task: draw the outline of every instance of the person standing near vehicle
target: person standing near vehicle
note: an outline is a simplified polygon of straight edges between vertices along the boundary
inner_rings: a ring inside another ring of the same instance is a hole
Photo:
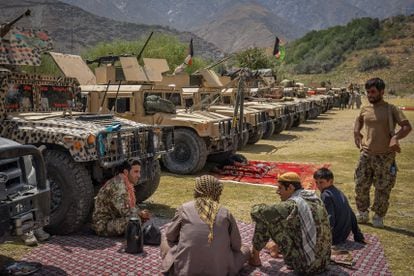
[[[388,103],[383,99],[385,84],[383,80],[379,78],[372,78],[366,82],[365,87],[367,94],[367,98],[370,104],[362,108],[355,122],[354,129],[354,136],[355,144],[361,150],[360,158],[355,173],[355,181],[356,203],[358,211],[357,217],[358,223],[367,223],[369,219],[370,195],[371,184],[375,186],[375,193],[374,202],[371,209],[375,214],[372,220],[373,227],[384,227],[383,221],[389,206],[389,197],[396,180],[397,170],[395,159],[396,153],[400,151],[399,140],[407,136],[412,129],[410,124],[403,112],[393,105]],[[401,127],[397,133],[393,133],[397,123]],[[364,135],[361,134],[361,130],[364,130]]]

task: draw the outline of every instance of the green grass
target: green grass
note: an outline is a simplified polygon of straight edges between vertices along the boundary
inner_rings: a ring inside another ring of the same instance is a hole
[[[299,127],[286,132],[274,137],[270,140],[261,140],[255,145],[249,146],[241,152],[250,159],[259,160],[308,162],[317,164],[330,163],[335,176],[336,185],[348,196],[351,206],[355,209],[353,173],[359,156],[359,151],[354,145],[352,132],[354,119],[358,113],[357,109],[343,111],[333,110],[315,120],[307,122]],[[402,142],[402,153],[398,155],[397,160],[399,169],[396,187],[392,191],[390,208],[385,220],[386,229],[378,229],[363,225],[361,227],[364,233],[377,235],[380,239],[393,274],[398,275],[412,275],[414,271],[414,260],[410,257],[414,255],[414,208],[412,192],[413,188],[412,179],[414,175],[413,163],[414,157],[414,134],[410,133]],[[238,220],[250,222],[249,212],[252,205],[258,203],[270,203],[279,201],[274,188],[236,184],[226,182],[221,201],[224,206],[228,207]],[[156,213],[168,217],[172,216],[176,207],[187,201],[192,199],[194,176],[180,176],[164,173],[159,188],[150,200],[153,204],[148,206]],[[414,99],[398,99],[391,102],[398,101],[406,105],[414,106]],[[405,111],[406,115],[410,121],[414,123],[414,111]],[[209,172],[206,170],[200,174]]]
[[[298,127],[267,140],[262,140],[255,145],[249,146],[240,153],[253,160],[290,161],[314,163],[330,163],[335,176],[336,185],[347,195],[353,208],[355,207],[353,174],[359,155],[358,149],[354,146],[352,133],[354,118],[358,114],[357,110],[334,110]],[[402,141],[402,153],[398,155],[397,160],[399,169],[396,187],[392,191],[390,208],[385,221],[387,227],[383,229],[376,229],[369,226],[362,225],[362,232],[377,235],[380,239],[393,274],[398,275],[412,275],[414,271],[414,242],[414,208],[412,192],[414,187],[412,181],[414,174],[413,163],[414,157],[414,134],[412,133]],[[176,208],[193,197],[194,176],[181,176],[163,172],[160,186],[154,195],[147,201],[148,207],[155,215],[167,218],[171,218],[174,214]],[[251,222],[249,214],[251,206],[257,203],[271,203],[279,201],[274,188],[237,184],[226,182],[221,201],[224,206],[228,207],[237,219],[247,222]],[[0,245],[1,254],[14,257],[18,259],[26,252],[27,248],[17,244]],[[414,99],[397,99],[392,101],[402,105],[414,106]],[[412,123],[414,122],[414,111],[406,111],[405,114]],[[207,168],[198,175],[209,173]]]

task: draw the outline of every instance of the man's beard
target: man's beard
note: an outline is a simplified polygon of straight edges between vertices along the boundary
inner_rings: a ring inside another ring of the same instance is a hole
[[[372,104],[374,104],[380,102],[382,99],[381,95],[379,95],[375,97],[368,97],[368,101]]]

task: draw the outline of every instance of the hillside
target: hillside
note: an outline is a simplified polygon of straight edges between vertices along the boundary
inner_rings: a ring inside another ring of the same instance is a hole
[[[355,18],[370,17],[381,19],[399,14],[409,14],[414,13],[414,0],[333,0],[329,1],[321,0],[294,0],[290,1],[276,0],[211,0],[207,1],[197,0],[159,0],[155,1],[141,0],[60,0],[60,1],[77,6],[94,14],[121,21],[131,22],[143,24],[155,24],[173,27],[185,31],[192,31],[213,44],[223,46],[222,50],[231,52],[259,45],[265,45],[269,34],[277,35],[285,41],[289,41],[300,37],[309,31],[325,29],[332,26],[346,24]],[[257,38],[264,38],[263,43]],[[234,34],[242,34],[242,38]]]
[[[171,28],[158,25],[147,25],[121,22],[102,17],[96,16],[77,7],[53,0],[0,0],[0,22],[5,22],[9,21],[29,8],[32,10],[32,16],[23,19],[16,25],[26,27],[41,28],[47,30],[55,42],[55,51],[77,54],[101,42],[110,42],[116,40],[135,40],[139,38],[148,36],[151,31],[157,33],[166,34],[178,37],[180,41],[186,44],[190,41],[190,37],[194,39],[194,46],[197,50],[197,54],[206,58],[215,59],[223,54],[216,46],[189,32],[181,32]]]
[[[364,49],[354,49],[345,53],[343,57],[343,62],[340,62],[338,66],[326,73],[314,74],[297,74],[295,73],[293,64],[284,63],[278,68],[279,72],[279,79],[286,77],[290,78],[316,86],[322,81],[330,80],[334,86],[347,86],[350,82],[363,84],[367,79],[377,76],[383,78],[386,82],[388,90],[392,89],[398,94],[414,94],[414,15],[407,17],[397,17],[391,18],[381,21],[378,35],[381,39],[381,43],[377,46]],[[359,68],[362,59],[371,56],[384,57],[390,61],[390,65],[380,69],[361,72]],[[319,43],[315,47],[327,46],[324,36],[327,32],[326,30],[315,34]],[[302,41],[302,45],[298,39],[295,49],[303,48],[306,42]],[[292,53],[287,51],[287,56]]]

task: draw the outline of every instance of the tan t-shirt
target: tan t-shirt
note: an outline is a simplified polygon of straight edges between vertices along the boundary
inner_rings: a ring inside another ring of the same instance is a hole
[[[395,128],[396,124],[399,124],[403,121],[408,120],[405,116],[402,111],[395,106],[384,101],[382,101],[374,105],[370,104],[361,108],[360,116],[363,120],[363,133],[362,147],[363,151],[374,154],[384,154],[390,152],[389,147],[390,140],[389,111],[390,106],[393,120],[393,127]]]

